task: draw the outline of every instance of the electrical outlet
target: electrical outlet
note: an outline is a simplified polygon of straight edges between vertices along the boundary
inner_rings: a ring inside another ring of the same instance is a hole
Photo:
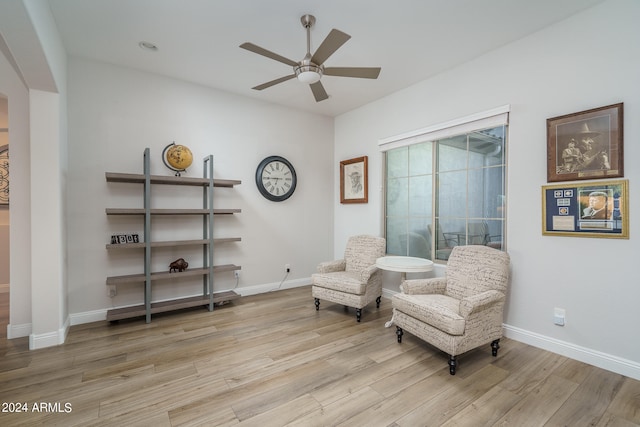
[[[560,326],[564,326],[565,324],[565,310],[561,308],[554,308],[554,324]]]
[[[117,291],[115,286],[114,285],[110,285],[112,286],[109,286],[107,295],[110,297],[114,297],[117,295]]]
[[[285,264],[285,272],[288,273],[290,272],[291,268],[290,264]]]
[[[234,275],[237,280],[240,276],[240,271],[238,270],[234,270]]]

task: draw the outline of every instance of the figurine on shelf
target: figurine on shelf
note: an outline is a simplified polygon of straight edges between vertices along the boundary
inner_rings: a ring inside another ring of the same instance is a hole
[[[181,272],[187,269],[188,265],[188,261],[187,263],[183,258],[179,258],[171,263],[169,266],[169,271],[170,273],[174,271]]]

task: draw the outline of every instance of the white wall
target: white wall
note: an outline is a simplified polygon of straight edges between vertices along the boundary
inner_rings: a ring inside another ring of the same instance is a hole
[[[334,162],[365,154],[370,155],[370,201],[368,205],[346,206],[335,203],[335,252],[339,253],[348,235],[364,230],[377,233],[382,222],[379,192],[381,173],[377,143],[379,139],[421,128],[507,104],[511,105],[508,157],[508,190],[507,247],[512,259],[512,280],[505,321],[508,336],[632,376],[640,378],[640,343],[637,330],[640,320],[637,303],[640,299],[640,271],[637,267],[640,239],[635,231],[640,220],[640,170],[635,161],[640,155],[638,116],[640,112],[640,58],[638,17],[640,13],[640,2],[633,0],[611,0],[542,31],[412,87],[337,118]],[[546,118],[612,104],[624,101],[625,176],[630,182],[630,240],[541,236],[541,186],[546,184]],[[552,324],[554,306],[566,309],[566,326],[559,327]],[[397,284],[387,282],[384,287],[393,288]]]
[[[238,290],[247,293],[275,289],[284,277],[284,264],[291,264],[291,273],[283,285],[307,284],[318,263],[329,258],[332,252],[333,222],[332,200],[333,120],[326,117],[303,113],[158,76],[71,57],[69,65],[69,181],[68,185],[69,307],[73,324],[104,316],[104,309],[142,302],[142,285],[121,286],[113,300],[107,297],[105,282],[107,276],[142,272],[142,252],[115,253],[104,248],[113,232],[138,232],[142,237],[142,221],[105,216],[106,207],[142,207],[142,191],[140,186],[106,183],[105,172],[142,173],[142,157],[145,146],[151,149],[151,170],[153,174],[173,175],[161,161],[162,149],[173,141],[188,146],[194,154],[194,163],[183,176],[202,176],[202,158],[214,154],[215,178],[239,179],[243,183],[233,189],[217,189],[214,198],[217,208],[241,208],[243,213],[228,217],[216,217],[215,236],[241,236],[243,242],[217,245],[214,254],[216,264],[234,263],[242,266]],[[281,155],[293,163],[299,179],[293,197],[282,203],[271,202],[262,197],[255,186],[255,170],[261,160],[270,155]],[[201,190],[163,188],[154,193],[156,207],[180,206],[201,207]],[[201,233],[201,220],[195,223],[173,218],[173,222],[158,220],[152,234],[155,240],[184,239],[187,232]],[[181,286],[160,282],[155,287],[154,300],[202,292],[201,280]],[[168,269],[168,262],[183,256],[194,266],[201,265],[201,251],[192,252],[184,248],[176,251],[156,251],[155,269]],[[223,290],[236,286],[231,272],[215,275],[215,290]]]

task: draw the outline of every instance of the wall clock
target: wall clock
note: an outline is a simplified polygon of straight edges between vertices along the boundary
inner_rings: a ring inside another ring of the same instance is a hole
[[[8,145],[0,146],[0,205],[9,204],[9,149]]]
[[[292,164],[287,160],[280,156],[269,156],[260,162],[256,170],[256,184],[261,194],[270,201],[280,202],[286,200],[294,193],[297,182],[297,178],[295,170]]]

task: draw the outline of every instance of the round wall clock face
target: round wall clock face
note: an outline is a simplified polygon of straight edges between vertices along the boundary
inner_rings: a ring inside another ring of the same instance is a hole
[[[256,170],[256,184],[261,194],[269,200],[279,202],[288,199],[294,192],[296,187],[297,179],[295,170],[292,164],[284,158],[279,156],[270,156],[261,161]]]

